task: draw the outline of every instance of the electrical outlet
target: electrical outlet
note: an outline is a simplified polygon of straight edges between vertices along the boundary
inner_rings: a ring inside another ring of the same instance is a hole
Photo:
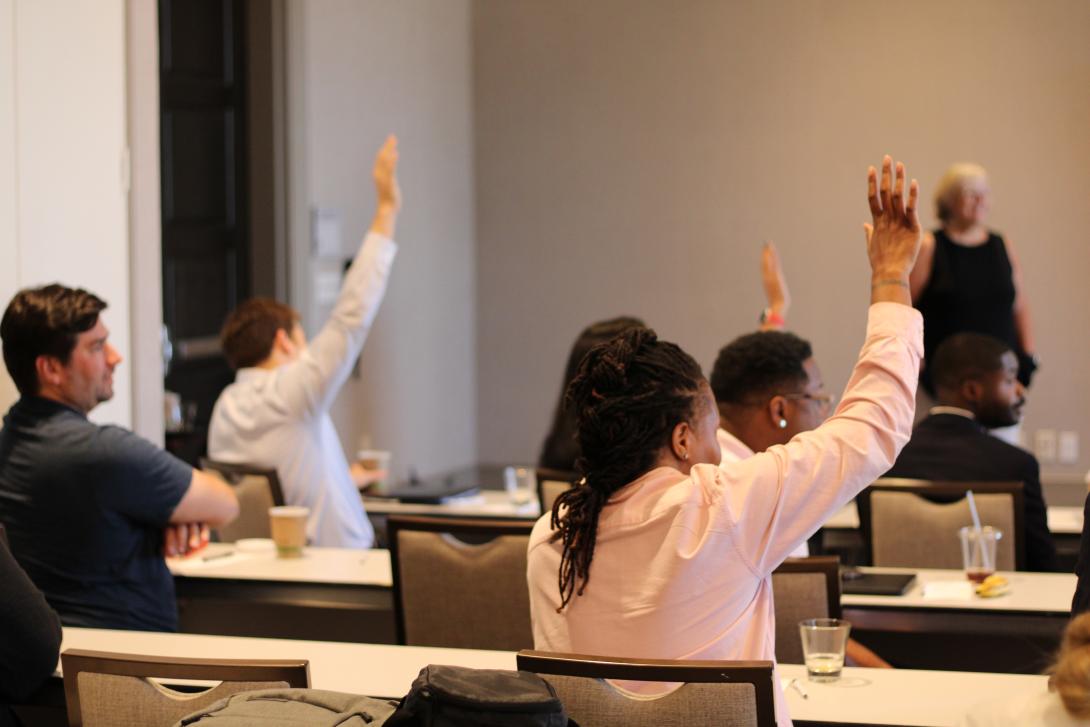
[[[1073,464],[1077,462],[1079,457],[1078,442],[1078,432],[1074,431],[1061,431],[1059,436],[1058,455],[1060,463],[1067,464]]]
[[[1055,461],[1057,456],[1057,443],[1056,430],[1050,429],[1040,429],[1035,432],[1034,449],[1037,459],[1041,462],[1050,463]]]

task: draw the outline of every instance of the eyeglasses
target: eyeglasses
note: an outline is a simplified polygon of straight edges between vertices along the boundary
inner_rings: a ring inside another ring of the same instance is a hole
[[[823,408],[831,408],[835,403],[837,399],[836,395],[828,393],[818,394],[813,394],[805,393],[785,394],[781,395],[786,399],[799,400],[805,399],[813,401]]]

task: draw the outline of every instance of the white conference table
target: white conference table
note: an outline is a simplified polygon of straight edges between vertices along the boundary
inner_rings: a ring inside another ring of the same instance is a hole
[[[537,519],[541,514],[536,498],[523,504],[512,503],[505,492],[493,490],[481,490],[477,493],[449,498],[437,504],[407,503],[381,498],[362,497],[367,513],[382,516],[393,514],[525,519]],[[1080,535],[1083,528],[1083,508],[1079,506],[1050,505],[1046,508],[1049,531],[1055,535]],[[855,502],[849,502],[826,521],[822,527],[837,530],[857,530],[861,527]]]
[[[307,548],[302,559],[279,559],[272,550],[254,553],[242,553],[231,543],[213,543],[198,555],[185,559],[168,559],[168,564],[174,576],[192,579],[270,581],[306,584],[328,584],[383,589],[392,588],[392,575],[389,551],[380,549],[364,550],[329,548]],[[903,596],[842,595],[841,602],[844,607],[957,610],[1067,615],[1077,580],[1073,574],[1017,572],[1002,573],[1011,583],[1011,592],[996,598],[934,598],[925,593],[926,584],[945,581],[963,583],[966,578],[961,570],[877,568],[862,568],[863,572],[916,573],[916,581]]]
[[[182,631],[196,633],[393,644],[395,640],[391,565],[388,551],[308,548],[301,559],[277,559],[274,553],[239,553],[233,544],[212,544],[199,557],[170,561],[178,593]],[[918,668],[954,668],[972,671],[1024,672],[1038,670],[1040,655],[1052,653],[1067,622],[1076,579],[1073,575],[1046,573],[1004,573],[1012,585],[1009,594],[987,600],[967,593],[964,598],[936,597],[925,590],[926,584],[941,582],[966,584],[962,571],[915,569],[862,569],[879,572],[916,572],[917,581],[904,596],[842,595],[843,615],[862,638],[897,663]],[[1000,656],[980,657],[980,647],[996,639],[1008,645]]]
[[[376,515],[402,514],[409,515],[432,515],[454,517],[536,519],[541,515],[536,493],[528,493],[529,499],[519,503],[513,502],[505,491],[484,489],[473,493],[446,498],[440,503],[404,503],[396,500],[363,496],[364,507],[369,514]]]
[[[452,664],[474,668],[515,669],[515,654],[511,652],[362,644],[65,628],[62,649],[74,648],[160,656],[274,659],[278,658],[309,659],[312,688],[397,698],[405,694],[422,667],[431,664]],[[780,679],[799,678],[809,697],[805,700],[791,688],[786,693],[792,717],[796,721],[924,727],[949,727],[964,713],[983,700],[1000,695],[1007,697],[1047,689],[1046,676],[846,668],[841,681],[823,685],[807,681],[802,665],[780,665]]]
[[[212,543],[202,552],[184,559],[167,559],[173,575],[179,608],[179,627],[183,632],[248,636],[262,636],[392,644],[395,638],[389,551],[328,548],[306,548],[303,558],[279,559],[271,545],[266,551],[244,552],[232,543]]]

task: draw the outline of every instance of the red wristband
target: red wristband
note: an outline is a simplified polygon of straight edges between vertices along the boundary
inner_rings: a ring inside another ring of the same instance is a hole
[[[759,320],[762,325],[770,325],[779,328],[783,328],[785,324],[785,319],[778,313],[766,307],[761,313]]]

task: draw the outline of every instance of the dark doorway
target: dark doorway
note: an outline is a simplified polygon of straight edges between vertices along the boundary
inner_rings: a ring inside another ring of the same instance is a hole
[[[272,123],[268,93],[272,54],[269,38],[271,4],[260,0],[159,0],[162,215],[162,282],[164,319],[173,352],[164,387],[181,398],[181,421],[167,422],[167,448],[193,465],[206,450],[208,424],[215,400],[234,375],[221,354],[217,336],[227,313],[255,292],[254,271],[260,279],[272,275],[275,262],[269,231],[273,217],[272,205],[263,205],[255,217],[252,199],[271,187],[271,180],[262,178],[256,189],[252,182],[255,156],[251,138],[270,144]],[[266,33],[255,43],[249,27],[254,26]],[[258,279],[256,288],[266,295],[268,286]],[[260,239],[253,239],[254,227],[262,231]],[[251,85],[260,91],[252,98]]]

